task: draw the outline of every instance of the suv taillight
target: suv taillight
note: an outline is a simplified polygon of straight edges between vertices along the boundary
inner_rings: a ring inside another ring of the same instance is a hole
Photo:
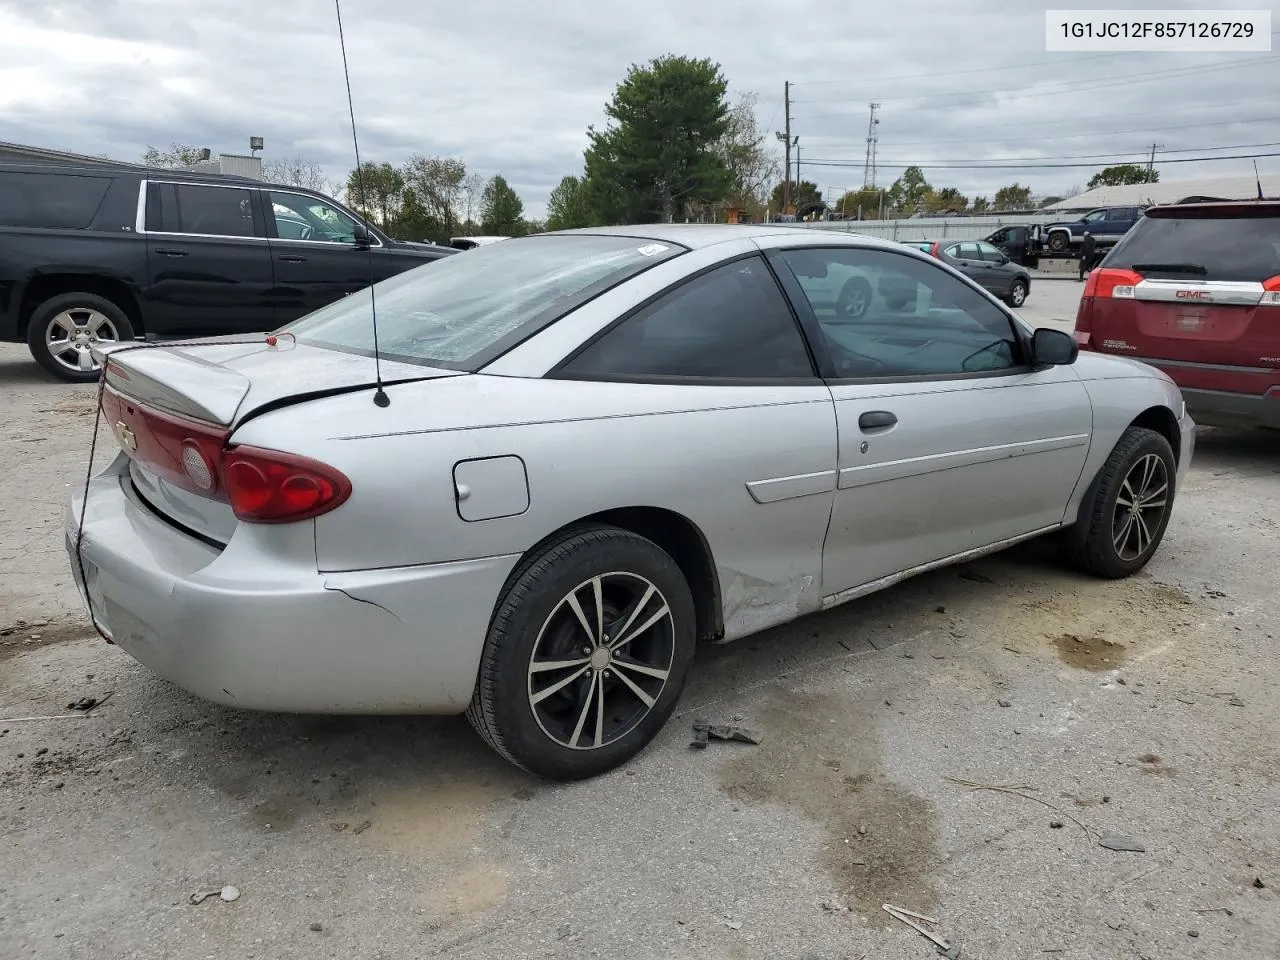
[[[1280,306],[1280,274],[1263,281],[1263,286],[1264,292],[1261,297],[1259,302],[1259,306]]]
[[[1120,299],[1131,299],[1135,296],[1134,287],[1143,280],[1143,275],[1131,270],[1110,268],[1099,268],[1091,271],[1083,294],[1083,298]]]
[[[347,477],[335,469],[312,459],[277,451],[245,446],[239,446],[225,450],[220,464],[223,487],[238,520],[255,523],[288,523],[317,517],[339,507],[351,494],[351,484]]]

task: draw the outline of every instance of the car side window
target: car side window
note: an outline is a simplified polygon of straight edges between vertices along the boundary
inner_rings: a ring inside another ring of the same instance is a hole
[[[979,242],[977,245],[981,258],[985,261],[999,263],[1005,259],[1004,255],[997,248],[986,242]]]
[[[968,242],[958,244],[958,253],[952,254],[960,259],[969,260],[980,260],[981,256],[979,250],[979,246],[975,243]]]
[[[788,304],[763,259],[755,256],[723,265],[680,285],[613,327],[564,364],[558,373],[569,378],[642,380],[652,378],[785,380],[814,378],[815,374],[802,334]]]
[[[839,378],[923,378],[1001,372],[1023,367],[1022,348],[1009,317],[985,295],[929,261],[878,249],[846,247],[795,250],[782,253],[810,304]],[[854,273],[865,278],[866,307],[851,298],[831,303],[811,294],[831,273]]]
[[[316,197],[279,191],[266,191],[265,195],[272,213],[278,237],[282,239],[305,240],[341,244],[353,244],[355,240],[355,221],[339,208]]]
[[[182,184],[158,184],[159,210],[162,231],[195,235],[232,237],[253,237],[257,235],[254,227],[252,193],[249,189]]]
[[[1088,223],[1092,223],[1101,221],[1105,219],[1107,215],[1107,211],[1104,209],[1092,211],[1081,218],[1081,222]]]

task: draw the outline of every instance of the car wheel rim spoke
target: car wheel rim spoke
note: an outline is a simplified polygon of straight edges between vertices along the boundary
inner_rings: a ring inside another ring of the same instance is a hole
[[[49,354],[60,366],[78,373],[91,373],[99,370],[99,365],[92,355],[93,347],[114,346],[119,340],[119,332],[111,319],[97,310],[73,308],[62,312],[53,318],[46,329],[45,342]]]
[[[1161,527],[1169,502],[1170,481],[1165,461],[1158,454],[1146,454],[1132,466],[1121,483],[1116,499],[1112,526],[1114,546],[1118,557],[1125,561],[1137,560],[1150,550]]]
[[[635,728],[659,702],[674,663],[675,626],[669,604],[658,587],[643,576],[626,572],[611,572],[592,577],[566,593],[545,620],[534,643],[528,667],[528,703],[541,731],[560,746],[577,750],[589,750],[610,746]]]

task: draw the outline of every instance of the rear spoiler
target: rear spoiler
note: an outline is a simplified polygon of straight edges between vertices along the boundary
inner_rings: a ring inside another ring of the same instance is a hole
[[[251,385],[248,378],[227,367],[200,359],[176,346],[157,349],[138,344],[115,344],[93,349],[93,357],[102,365],[107,386],[126,396],[163,411],[222,426],[230,426]]]

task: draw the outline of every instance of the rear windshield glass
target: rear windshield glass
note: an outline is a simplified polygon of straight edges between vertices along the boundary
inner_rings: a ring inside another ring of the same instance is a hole
[[[1260,282],[1280,274],[1280,216],[1197,217],[1144,217],[1116,246],[1104,262],[1105,267],[1132,269],[1154,278],[1192,278],[1208,280]]]
[[[0,173],[0,226],[83,229],[91,223],[111,183],[111,178],[101,177],[5,171]]]
[[[546,235],[488,244],[414,269],[349,296],[284,327],[302,342],[372,356],[374,343],[370,301],[376,301],[379,354],[386,358],[455,369],[476,370],[515,344],[601,292],[685,250],[682,246],[632,237],[589,235]]]

